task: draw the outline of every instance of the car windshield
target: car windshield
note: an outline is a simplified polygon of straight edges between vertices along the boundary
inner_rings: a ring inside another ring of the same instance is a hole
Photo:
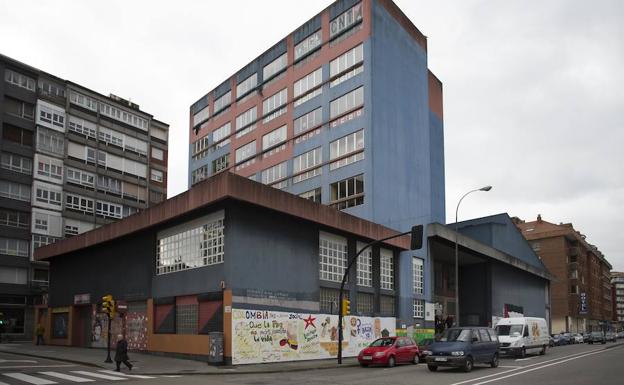
[[[394,339],[390,338],[381,338],[372,342],[369,346],[372,347],[383,347],[392,346],[394,343]]]
[[[523,326],[521,325],[498,325],[495,329],[498,335],[501,336],[518,336],[522,334],[522,330]]]
[[[471,329],[446,329],[441,336],[438,341],[443,342],[453,342],[457,341],[470,342],[471,340]]]

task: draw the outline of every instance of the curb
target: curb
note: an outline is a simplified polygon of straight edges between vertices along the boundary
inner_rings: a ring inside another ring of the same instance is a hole
[[[348,363],[337,366],[304,367],[294,368],[287,368],[263,370],[239,371],[225,367],[215,372],[188,372],[184,371],[166,372],[156,372],[158,373],[137,371],[135,372],[129,372],[128,374],[161,376],[174,375],[233,375],[256,374],[264,374],[308,371],[317,370],[337,369],[347,367],[354,367],[360,365],[357,363]],[[0,353],[4,353],[30,357],[46,359],[64,362],[103,369],[110,369],[110,367],[87,362],[56,357],[52,357],[38,354],[6,350],[4,349],[0,349]]]

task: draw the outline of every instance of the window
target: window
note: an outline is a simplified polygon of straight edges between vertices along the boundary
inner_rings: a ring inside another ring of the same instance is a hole
[[[334,289],[321,287],[319,291],[319,300],[320,312],[327,314],[338,314],[339,308],[339,289]],[[344,290],[343,294],[343,298],[348,299],[349,297],[349,292]]]
[[[228,168],[229,164],[229,156],[230,154],[228,153],[212,161],[212,173],[214,174],[224,170]]]
[[[163,182],[164,175],[162,171],[154,169],[151,169],[151,180],[156,182],[161,183]]]
[[[382,289],[390,290],[394,290],[394,274],[393,251],[381,248],[380,251],[380,285]]]
[[[424,292],[424,261],[420,258],[414,256],[412,260],[413,276],[413,290],[414,294],[422,295]]]
[[[3,125],[2,136],[3,139],[16,143],[20,145],[28,147],[32,147],[33,143],[33,136],[32,132],[20,128],[5,124]]]
[[[66,174],[67,182],[84,186],[91,188],[93,188],[95,183],[95,174],[82,170],[72,168],[68,167]]]
[[[56,130],[64,132],[65,124],[65,111],[62,109],[52,104],[39,100],[37,103],[37,109],[38,113],[37,118],[37,124],[43,125]]]
[[[321,203],[321,188],[316,188],[316,189],[305,192],[301,194],[299,194],[299,197],[306,199],[307,199],[316,203]]]
[[[28,241],[24,240],[9,238],[0,237],[0,254],[11,255],[15,256],[28,257],[29,255],[29,248]]]
[[[65,98],[65,90],[62,86],[52,82],[46,79],[40,79],[38,84],[40,92],[44,95]]]
[[[23,285],[27,284],[27,274],[28,270],[24,268],[2,266],[0,269],[0,283],[7,284],[18,284]],[[7,323],[11,325],[11,317]]]
[[[253,156],[255,156],[256,152],[256,141],[253,141],[249,143],[238,148],[235,155],[236,159],[235,158],[237,164]]]
[[[62,193],[60,187],[58,190],[51,185],[37,184],[35,186],[35,198],[36,202],[42,203],[48,205],[61,207],[62,203]]]
[[[372,287],[372,252],[371,248],[369,248],[362,252],[358,258],[357,265],[357,284],[360,286]],[[357,247],[358,251],[362,249],[365,245],[362,243],[358,242]]]
[[[54,155],[63,156],[64,154],[64,134],[59,133],[45,128],[39,127],[37,129],[37,148],[38,150],[54,154]]]
[[[199,314],[199,306],[196,297],[192,296],[180,297],[176,298],[175,313],[175,322],[176,334],[181,334],[194,335],[198,334]]]
[[[33,223],[33,232],[40,233],[51,236],[58,237],[62,237],[62,223],[63,219],[60,213],[51,211],[37,209],[35,208],[32,213]]]
[[[316,70],[302,78],[298,80],[294,83],[294,98],[305,95],[298,99],[294,102],[294,106],[296,107],[313,98],[321,94],[322,92],[322,66]]]
[[[99,140],[107,144],[113,145],[122,148],[124,147],[124,135],[114,130],[109,129],[105,127],[100,127],[98,135]]]
[[[363,71],[363,65],[357,65],[363,62],[363,44],[361,44],[356,47],[343,54],[330,62],[330,79],[331,77],[330,87],[333,87],[355,76]]]
[[[330,186],[331,200],[330,205],[340,210],[347,208],[356,206],[364,203],[364,182],[363,175],[362,174],[337,182],[331,184]]]
[[[70,89],[70,102],[92,111],[98,111],[98,103],[95,99],[76,92]]]
[[[425,306],[424,304],[424,300],[418,299],[414,299],[413,302],[413,317],[416,318],[424,318],[424,310]]]
[[[74,226],[66,224],[64,230],[64,236],[68,238],[69,237],[74,236],[79,234],[79,230],[77,226]]]
[[[94,149],[89,147],[86,147],[86,162],[95,165],[96,163],[101,166],[106,167],[106,163],[107,153],[103,151]]]
[[[322,171],[321,164],[322,166],[322,148],[318,147],[298,156],[293,159],[293,183],[297,183],[310,178],[320,175]]]
[[[94,139],[96,138],[96,126],[94,123],[81,119],[74,117],[70,115],[68,122],[68,129],[71,131],[86,137]]]
[[[364,131],[363,129],[338,139],[330,143],[330,160],[333,160],[330,164],[330,170],[334,170],[341,167],[354,163],[363,159],[364,155],[363,148],[364,150]],[[349,154],[354,154],[350,156]]]
[[[394,316],[395,312],[395,300],[394,296],[380,295],[380,311],[382,316]]]
[[[209,176],[208,173],[208,166],[204,165],[192,171],[191,175],[192,179],[191,184],[193,185],[205,179]]]
[[[28,90],[35,92],[35,80],[27,76],[11,70],[9,69],[5,69],[5,81],[9,83]]]
[[[330,118],[332,119],[341,115],[362,105],[364,101],[363,98],[363,87],[360,87],[330,102]]]
[[[37,165],[37,176],[45,178],[47,180],[55,182],[62,182],[63,176],[63,162],[60,160],[38,154],[36,155]]]
[[[287,67],[287,53],[284,53],[263,68],[263,81],[266,82],[278,74]]]
[[[284,179],[287,177],[287,162],[285,161],[262,171],[261,175],[262,179],[262,183],[277,188],[283,188],[287,186],[287,181],[282,179]],[[281,182],[274,185],[277,181],[281,181]]]
[[[111,193],[118,195],[121,195],[122,191],[122,184],[121,180],[107,176],[103,175],[97,175],[97,186],[98,190]]]
[[[46,283],[49,281],[49,277],[48,270],[42,269],[33,269],[33,276],[32,281],[38,282],[42,282]]]
[[[214,110],[213,114],[216,115],[228,107],[231,103],[231,91],[229,91],[214,101]]]
[[[201,110],[193,115],[193,127],[197,126],[208,119],[210,115],[209,114],[209,106],[207,106]]]
[[[5,95],[4,101],[5,113],[21,118],[29,120],[34,120],[35,109],[34,105],[6,96]]]
[[[1,168],[25,174],[30,175],[32,174],[32,160],[29,158],[23,157],[15,154],[3,152],[0,158],[0,166]]]
[[[373,310],[373,294],[357,292],[357,313],[362,314],[371,314],[372,316]]]
[[[320,279],[335,282],[341,282],[347,266],[347,241],[345,238],[325,233],[320,233],[319,238],[319,271]]]
[[[122,218],[122,205],[101,201],[96,201],[96,214],[99,215],[110,218],[118,219]]]
[[[29,185],[25,185],[4,180],[0,180],[0,196],[3,197],[29,202],[31,201],[31,188]]]
[[[330,39],[334,39],[334,38],[350,29],[360,22],[363,18],[362,3],[360,2],[330,21]]]
[[[263,123],[266,123],[284,114],[287,110],[286,106],[288,95],[287,88],[285,88],[273,95],[263,101]]]
[[[576,269],[574,269],[570,271],[569,278],[574,279],[578,279],[578,270]]]
[[[18,228],[28,229],[30,226],[30,214],[28,213],[10,210],[11,209],[0,208],[0,226],[6,226]]]
[[[100,103],[100,113],[105,116],[124,123],[142,130],[147,132],[149,124],[147,120],[127,111],[105,103]]]
[[[571,285],[570,288],[570,293],[573,294],[579,294],[579,289],[578,285]]]
[[[56,242],[59,238],[44,235],[34,234],[33,235],[33,250],[43,246],[45,246]]]
[[[86,214],[90,214],[94,212],[94,202],[92,199],[83,197],[78,195],[66,193],[65,208],[82,212]]]
[[[197,160],[203,158],[208,154],[209,144],[209,137],[210,136],[206,135],[193,143],[191,151],[192,153],[192,159]]]
[[[158,234],[156,257],[156,274],[163,274],[217,264],[224,262],[224,237],[223,212],[221,211],[198,220],[163,231]]]
[[[297,44],[294,48],[294,60],[296,61],[302,58],[315,50],[322,45],[322,39],[321,30],[318,30]]]
[[[236,89],[236,93],[237,99],[240,99],[248,94],[256,88],[257,84],[257,73],[254,73],[238,84]]]
[[[320,107],[294,120],[294,135],[307,131],[322,124],[322,107]]]
[[[161,149],[156,147],[151,147],[151,157],[154,159],[162,161],[164,160],[164,150]]]
[[[256,128],[257,110],[256,105],[236,117],[236,137],[238,138],[252,131]]]
[[[263,142],[262,149],[264,151],[277,145],[287,140],[287,126],[285,125],[274,130],[263,136],[262,141]]]

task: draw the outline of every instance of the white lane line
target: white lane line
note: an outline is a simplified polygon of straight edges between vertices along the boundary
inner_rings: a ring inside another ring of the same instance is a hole
[[[536,357],[529,357],[527,358],[515,359],[515,361],[525,361],[534,359]]]
[[[12,362],[15,363],[37,363],[37,361],[35,360],[12,360],[0,359],[0,363]]]
[[[61,364],[59,365],[27,365],[7,366],[0,366],[0,369],[12,369],[31,368],[51,368],[70,367],[74,367],[78,365],[68,364]]]
[[[38,372],[41,374],[48,376],[75,382],[91,382],[95,381],[94,379],[90,379],[81,377],[74,376],[62,373],[56,372]]]
[[[6,376],[35,385],[42,385],[57,384],[57,382],[45,379],[40,378],[26,374],[22,373],[3,373],[4,376]]]
[[[125,379],[127,378],[114,376],[106,375],[98,373],[83,371],[72,371],[72,373],[74,373],[90,377],[92,377],[109,380],[115,381],[122,380],[127,380]]]
[[[475,381],[500,375],[522,369],[544,364],[551,362],[560,360],[588,353],[588,352],[581,352],[570,355],[566,356],[543,361],[536,363],[528,365],[515,367],[516,368],[506,371],[490,375],[484,376],[463,381],[451,384],[452,385],[458,385],[468,383]],[[599,351],[602,349],[596,349],[589,352],[593,352]]]
[[[503,366],[501,365],[498,367],[503,368],[522,368],[519,366]]]
[[[151,379],[156,378],[152,376],[140,375],[135,375],[118,372],[111,370],[99,370],[99,372],[106,373],[118,376],[128,377],[130,378],[147,379]]]
[[[562,361],[553,362],[548,364],[539,366],[526,370],[501,377],[485,381],[474,384],[472,385],[481,385],[496,381],[502,380],[511,377],[519,375],[524,374],[537,370],[552,366],[561,364],[569,361],[574,360],[585,357],[591,355],[603,353],[609,350],[606,349],[605,348],[604,350],[596,351],[579,356],[574,357],[566,359]]]

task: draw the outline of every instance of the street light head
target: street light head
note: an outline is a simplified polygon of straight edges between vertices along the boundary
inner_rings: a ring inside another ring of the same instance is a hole
[[[486,192],[491,190],[492,188],[493,187],[489,185],[484,187],[483,187],[479,190],[482,191],[486,191]]]

